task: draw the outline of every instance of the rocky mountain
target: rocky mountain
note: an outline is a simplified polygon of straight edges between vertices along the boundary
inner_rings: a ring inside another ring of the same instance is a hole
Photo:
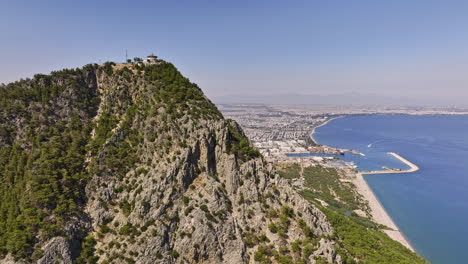
[[[312,259],[316,256],[332,261],[340,262],[327,235],[332,235],[332,229],[325,216],[302,198],[277,176],[271,164],[266,163],[250,145],[237,124],[233,121],[225,120],[197,86],[181,75],[172,64],[161,61],[153,65],[88,65],[81,69],[54,72],[50,75],[36,75],[33,79],[16,82],[1,88],[1,168],[2,174],[1,201],[1,250],[9,261],[48,263],[62,262],[141,263],[199,262],[208,263],[242,263],[275,255],[278,259],[297,258]],[[305,254],[289,255],[289,243],[298,239],[304,242]]]
[[[181,75],[171,63],[160,60],[153,64],[121,64],[87,65],[80,69],[64,70],[0,86],[0,250],[2,263],[277,263],[354,263],[359,259],[342,248],[338,251],[339,238],[324,213],[306,200],[252,147],[240,128],[234,121],[226,120],[196,85]]]

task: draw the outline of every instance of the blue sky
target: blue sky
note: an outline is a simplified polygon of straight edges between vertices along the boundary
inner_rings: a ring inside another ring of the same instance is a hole
[[[124,61],[126,48],[130,57],[142,57],[152,52],[173,63],[188,77],[199,84],[209,96],[214,97],[232,94],[250,93],[259,95],[288,93],[329,94],[353,92],[392,95],[404,93],[411,97],[430,96],[460,97],[468,95],[468,1],[401,1],[343,1],[332,0],[320,1],[123,1],[118,0],[82,1],[19,1],[2,0],[0,4],[0,82],[8,82],[33,75],[67,67],[77,67],[91,62]]]

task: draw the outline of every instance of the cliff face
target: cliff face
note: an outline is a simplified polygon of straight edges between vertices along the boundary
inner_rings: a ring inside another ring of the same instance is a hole
[[[290,263],[295,260],[310,263],[321,261],[341,263],[331,240],[333,230],[324,214],[302,198],[251,146],[237,123],[225,119],[195,84],[189,82],[170,63],[158,62],[160,64],[143,66],[107,64],[103,66],[90,65],[78,70],[55,73],[50,76],[42,76],[1,87],[2,105],[0,135],[2,188],[0,235],[3,241],[0,245],[5,261],[15,262],[62,263],[221,263],[272,262]]]

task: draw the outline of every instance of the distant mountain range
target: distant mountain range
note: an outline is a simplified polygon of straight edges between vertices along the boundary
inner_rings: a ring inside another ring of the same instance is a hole
[[[235,103],[254,104],[258,103],[265,104],[289,104],[340,105],[368,105],[391,106],[410,106],[443,107],[468,107],[468,103],[463,98],[443,97],[432,97],[428,96],[422,97],[389,96],[374,94],[364,94],[352,92],[350,93],[324,95],[304,94],[293,93],[275,94],[256,94],[252,95],[246,94],[235,94],[213,97],[213,101],[217,104],[237,104]]]

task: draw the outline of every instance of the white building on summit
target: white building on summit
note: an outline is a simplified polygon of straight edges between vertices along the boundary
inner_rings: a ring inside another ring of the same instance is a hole
[[[144,60],[143,61],[144,64],[154,64],[158,63],[157,56],[153,55],[155,54],[150,54],[152,55],[146,56],[148,57]]]

